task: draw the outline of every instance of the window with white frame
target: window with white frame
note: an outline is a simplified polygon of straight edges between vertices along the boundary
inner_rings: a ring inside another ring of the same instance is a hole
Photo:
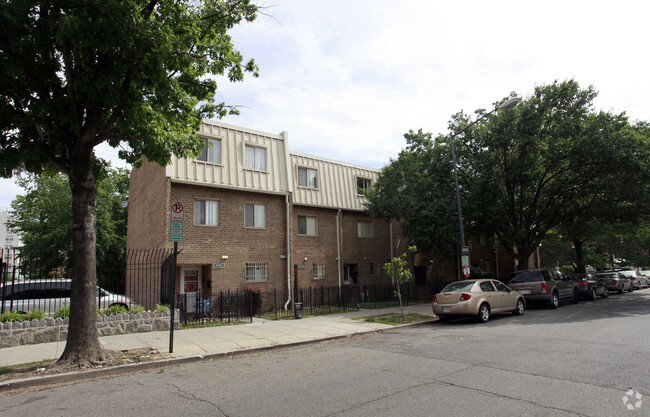
[[[373,236],[373,231],[372,222],[370,221],[360,220],[357,222],[358,230],[358,237],[361,238],[372,238]]]
[[[250,282],[257,281],[255,282],[264,281],[268,281],[268,266],[267,262],[247,262],[245,266],[245,281]]]
[[[245,227],[258,228],[266,228],[266,216],[265,212],[266,206],[257,204],[245,204]]]
[[[266,171],[266,149],[264,148],[245,145],[245,167],[248,169],[259,170]]]
[[[205,139],[206,144],[197,160],[215,163],[220,163],[221,145],[221,141],[213,139]]]
[[[370,275],[373,276],[378,276],[380,273],[380,269],[379,262],[370,262]]]
[[[363,192],[368,190],[370,188],[371,184],[371,180],[366,178],[357,177],[357,191],[358,195],[363,195]]]
[[[313,264],[313,279],[324,279],[325,277],[325,265],[323,264]]]
[[[298,235],[304,235],[317,236],[317,217],[313,216],[306,216],[298,215]]]
[[[218,201],[200,200],[194,200],[194,225],[203,225],[214,226],[218,225]]]
[[[298,167],[298,185],[304,187],[317,188],[318,183],[317,178],[317,170],[308,168],[304,168]]]

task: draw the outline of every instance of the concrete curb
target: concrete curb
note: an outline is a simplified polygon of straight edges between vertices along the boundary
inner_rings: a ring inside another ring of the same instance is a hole
[[[71,384],[90,380],[130,374],[156,369],[219,359],[227,357],[237,357],[286,348],[293,348],[313,344],[347,339],[365,335],[384,332],[406,327],[414,327],[437,321],[437,317],[430,320],[394,326],[388,328],[367,330],[345,335],[340,335],[305,341],[294,342],[218,353],[171,358],[155,361],[131,364],[83,371],[13,380],[0,383],[0,395],[5,395],[13,392],[31,389],[43,389],[54,385],[65,384]]]

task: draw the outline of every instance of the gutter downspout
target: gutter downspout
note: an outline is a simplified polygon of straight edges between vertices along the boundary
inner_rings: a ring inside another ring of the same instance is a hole
[[[336,216],[336,228],[337,250],[337,261],[338,267],[337,269],[338,273],[338,281],[339,299],[341,296],[341,259],[340,236],[340,221],[341,209],[339,209]]]
[[[393,223],[392,218],[389,224],[389,235],[390,243],[389,241],[390,251],[390,261],[392,265],[392,263],[394,258],[393,245]],[[394,285],[394,277],[395,276],[391,275],[391,285]]]
[[[285,198],[286,206],[286,211],[287,227],[286,231],[287,247],[287,279],[288,297],[286,303],[285,301],[284,310],[286,311],[290,302],[292,298],[291,273],[291,246],[290,223],[290,209],[289,194],[287,194]]]

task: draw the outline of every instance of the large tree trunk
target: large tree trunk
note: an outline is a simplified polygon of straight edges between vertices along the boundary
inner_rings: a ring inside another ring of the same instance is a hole
[[[67,342],[59,363],[92,364],[106,359],[106,355],[99,342],[96,324],[97,317],[96,280],[96,225],[97,215],[96,206],[97,186],[92,167],[92,147],[89,152],[81,152],[83,155],[73,155],[72,171],[70,175],[70,184],[73,201],[72,213],[73,218],[72,233],[73,244],[72,267],[72,287],[69,324]]]
[[[574,246],[575,246],[576,256],[576,268],[575,272],[578,273],[582,273],[586,272],[584,255],[583,246],[583,242],[579,240],[573,240]]]

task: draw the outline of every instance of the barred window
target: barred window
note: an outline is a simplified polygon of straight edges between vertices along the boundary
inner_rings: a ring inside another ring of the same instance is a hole
[[[245,281],[249,282],[252,281],[268,281],[268,264],[265,262],[247,262],[245,268]]]
[[[313,279],[324,279],[325,277],[325,265],[323,264],[313,264]]]

